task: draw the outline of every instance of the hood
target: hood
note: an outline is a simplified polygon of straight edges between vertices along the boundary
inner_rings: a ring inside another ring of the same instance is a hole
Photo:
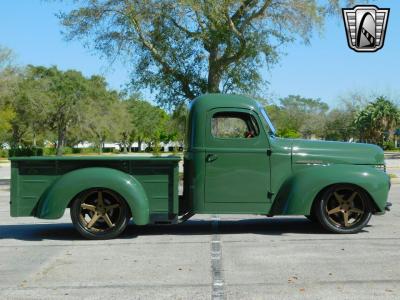
[[[356,143],[325,141],[303,140],[292,140],[292,155],[293,163],[327,163],[350,164],[360,164],[371,165],[384,164],[384,153],[382,149],[376,145]]]
[[[280,149],[286,149],[287,153],[291,150],[293,163],[306,164],[310,163],[311,164],[331,163],[344,164],[375,165],[384,164],[384,152],[380,147],[371,144],[325,141],[309,140],[295,139],[288,139],[274,138],[274,144]]]

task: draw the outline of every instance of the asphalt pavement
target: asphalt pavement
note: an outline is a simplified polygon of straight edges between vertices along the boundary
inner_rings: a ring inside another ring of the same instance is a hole
[[[71,224],[68,211],[61,220],[48,221],[31,218],[10,218],[9,213],[9,172],[8,167],[0,166],[0,299],[219,299],[400,299],[400,208],[398,204],[400,185],[393,184],[390,194],[390,201],[394,203],[392,211],[382,216],[374,216],[363,232],[353,235],[328,234],[303,217],[281,217],[267,218],[262,216],[244,215],[213,216],[199,215],[180,225],[138,227],[131,224],[121,238],[105,241],[90,241],[82,239],[75,231]]]

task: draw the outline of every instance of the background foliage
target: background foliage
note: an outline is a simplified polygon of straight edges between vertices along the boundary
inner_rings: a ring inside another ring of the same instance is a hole
[[[27,149],[47,146],[55,150],[45,150],[45,154],[61,154],[75,151],[70,149],[81,142],[90,141],[98,152],[102,152],[105,142],[119,143],[125,152],[131,151],[132,142],[145,143],[151,146],[158,147],[160,142],[176,141],[182,143],[186,117],[186,110],[182,107],[168,113],[164,110],[143,100],[137,95],[127,97],[120,93],[109,89],[104,78],[100,76],[84,77],[79,71],[73,70],[61,71],[54,66],[49,68],[29,65],[23,68],[13,68],[8,65],[0,70],[0,145],[8,145],[14,148]],[[3,61],[10,56],[1,55]]]
[[[54,66],[15,66],[13,51],[0,46],[0,148],[31,149],[44,148],[44,155],[93,151],[113,151],[103,147],[108,142],[118,143],[123,152],[131,152],[134,141],[141,147],[144,143],[157,152],[161,142],[174,141],[183,146],[189,101],[204,93],[243,93],[262,100],[278,130],[278,136],[293,138],[312,138],[334,140],[370,142],[386,148],[393,148],[398,135],[399,111],[394,99],[381,96],[370,99],[358,94],[347,95],[338,107],[331,108],[321,99],[313,99],[294,94],[274,101],[260,97],[267,82],[260,74],[261,68],[278,63],[285,45],[298,40],[308,44],[312,35],[321,32],[326,16],[339,13],[342,6],[352,6],[355,1],[328,0],[324,1],[310,0],[163,0],[76,0],[69,11],[60,12],[59,17],[66,38],[82,40],[87,46],[113,61],[122,60],[131,72],[130,91],[122,93],[109,88],[105,79],[100,76],[85,77],[79,70],[61,70]],[[157,106],[142,98],[139,91],[150,90],[155,97]],[[75,146],[82,142],[89,142],[92,146],[86,150],[77,150]]]

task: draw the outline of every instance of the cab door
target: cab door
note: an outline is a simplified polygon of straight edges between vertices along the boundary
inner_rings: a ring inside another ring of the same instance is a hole
[[[233,212],[257,212],[257,207],[267,210],[269,201],[268,196],[270,185],[270,162],[268,154],[269,146],[267,136],[256,113],[250,110],[230,108],[226,109],[216,109],[209,111],[207,117],[205,167],[205,201],[206,207],[219,207],[220,211]],[[216,206],[211,204],[221,204]]]

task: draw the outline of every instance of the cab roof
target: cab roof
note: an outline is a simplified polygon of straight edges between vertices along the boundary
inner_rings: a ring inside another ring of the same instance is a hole
[[[240,95],[228,94],[221,94],[212,93],[208,94],[205,94],[198,97],[193,100],[190,106],[190,112],[203,113],[212,109],[222,107],[230,107],[250,109],[254,110],[258,105],[257,101],[251,98],[244,96]]]

